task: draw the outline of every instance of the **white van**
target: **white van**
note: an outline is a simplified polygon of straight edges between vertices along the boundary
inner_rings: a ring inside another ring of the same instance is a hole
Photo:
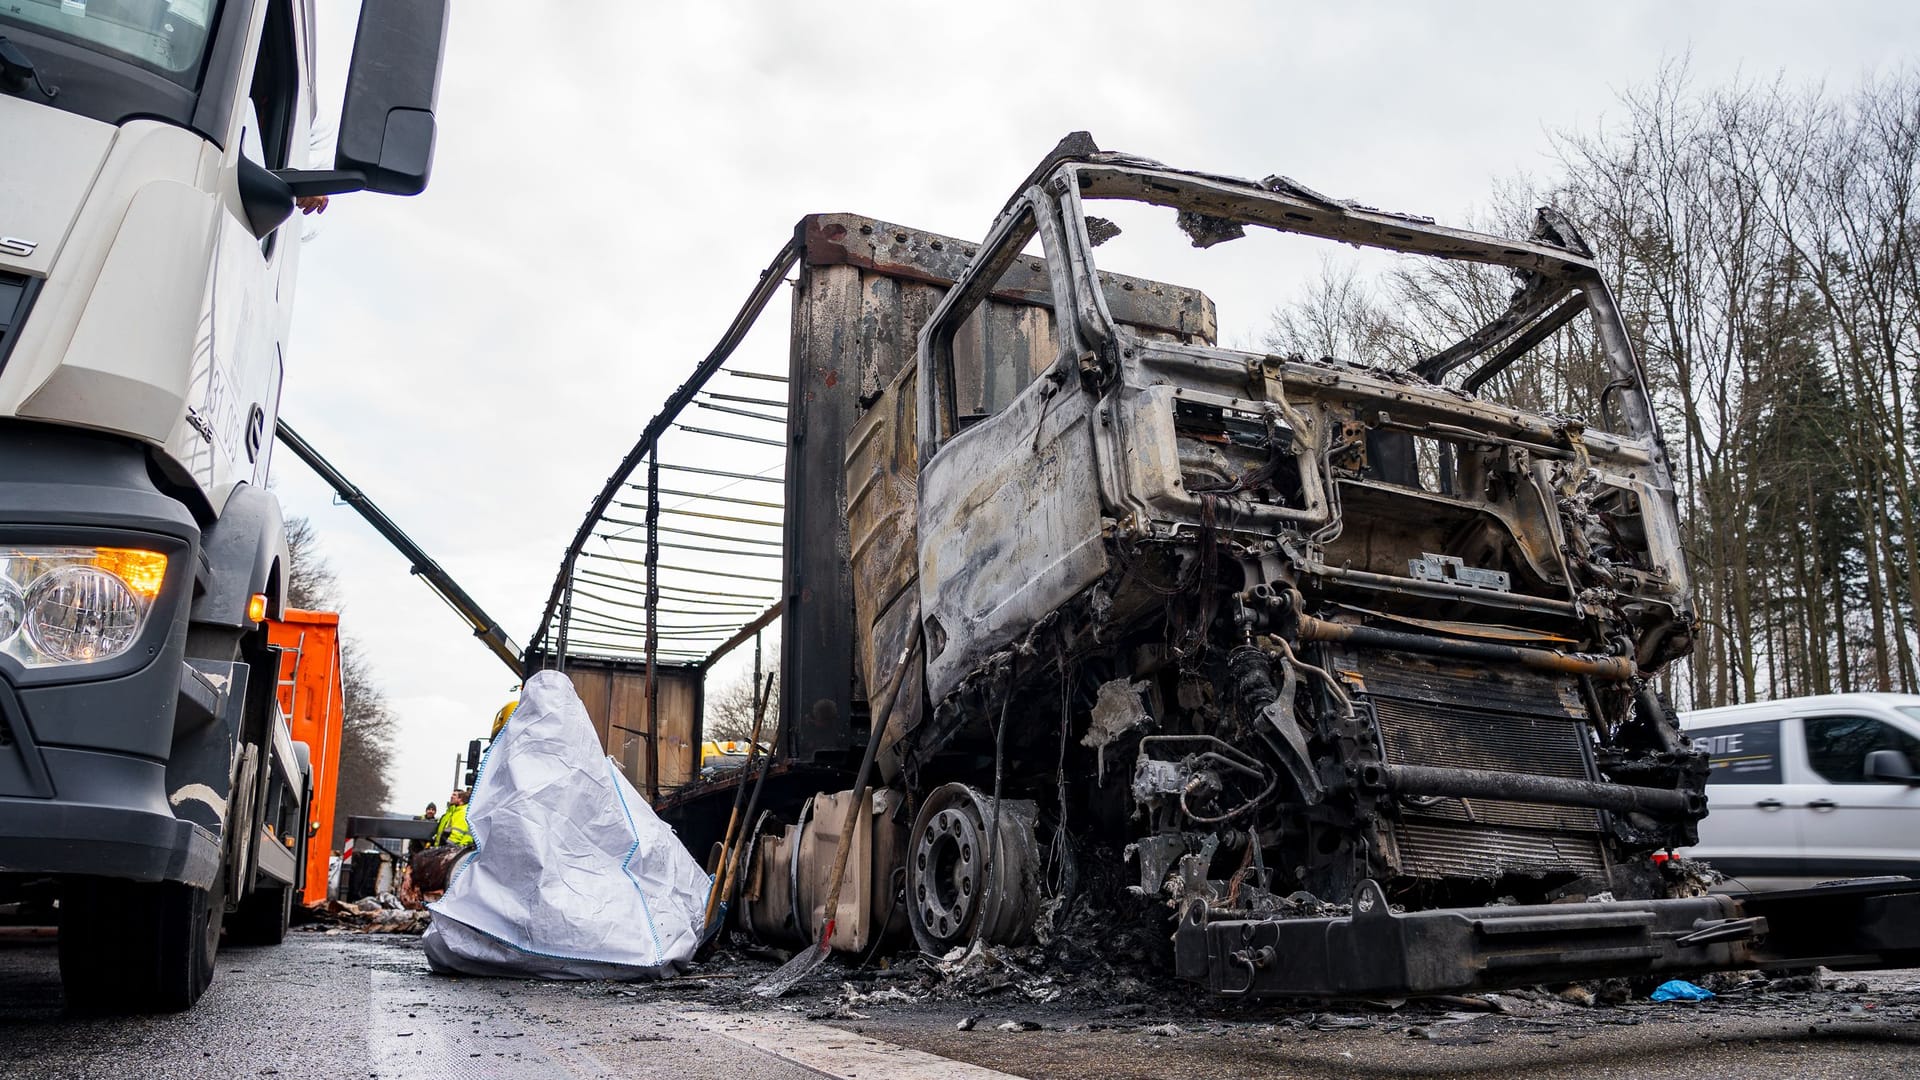
[[[1709,752],[1708,817],[1699,824],[1699,844],[1682,854],[1703,859],[1728,876],[1730,886],[1757,889],[1792,887],[1836,879],[1895,874],[1920,877],[1920,695],[1854,693],[1813,696],[1682,713],[1682,729]]]

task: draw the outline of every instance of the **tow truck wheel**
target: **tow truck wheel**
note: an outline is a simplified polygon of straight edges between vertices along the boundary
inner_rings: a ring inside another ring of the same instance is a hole
[[[239,945],[277,945],[283,942],[290,924],[293,896],[292,886],[259,886],[243,901],[227,924],[230,942]]]
[[[69,1008],[79,1011],[145,1012],[179,1011],[191,1007],[210,984],[222,923],[222,902],[212,892],[176,882],[146,883],[89,880],[70,887],[62,897],[58,943],[62,980]]]
[[[995,816],[992,798],[965,784],[951,783],[934,790],[924,801],[908,841],[906,891],[909,921],[920,950],[936,956],[978,941],[987,944],[1017,944],[1026,941],[1041,903],[1038,848],[1032,833],[1037,809],[1031,800],[1002,800],[997,817],[999,843],[987,842]]]

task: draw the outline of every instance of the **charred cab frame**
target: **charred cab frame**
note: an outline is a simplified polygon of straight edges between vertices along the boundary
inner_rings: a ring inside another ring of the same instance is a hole
[[[1690,843],[1704,808],[1705,757],[1689,747],[1648,681],[1691,647],[1692,608],[1668,469],[1640,365],[1592,255],[1564,217],[1542,209],[1532,240],[1511,241],[1336,202],[1279,177],[1252,184],[1081,148],[1045,165],[1013,200],[919,338],[917,394],[919,591],[929,714],[906,721],[892,752],[909,790],[960,780],[1039,807],[1043,862],[1123,861],[1134,892],[1177,908],[1183,929],[1230,917],[1252,927],[1351,907],[1356,896],[1405,910],[1598,898],[1621,903],[1662,901],[1693,886],[1648,856]],[[1506,269],[1515,280],[1511,306],[1472,335],[1405,370],[1222,349],[1202,336],[1147,332],[1114,319],[1096,264],[1090,205],[1115,198],[1169,208],[1200,247],[1259,228]],[[1051,337],[1033,336],[1032,380],[994,411],[967,413],[965,387],[993,382],[972,316],[1037,236],[1044,249]],[[1584,315],[1592,361],[1604,372],[1603,426],[1515,409],[1474,393],[1532,349]],[[1312,992],[1313,979],[1250,980],[1246,992]],[[1205,979],[1189,942],[1182,974]],[[910,900],[929,872],[908,866]],[[1688,908],[1687,923],[1728,915]]]

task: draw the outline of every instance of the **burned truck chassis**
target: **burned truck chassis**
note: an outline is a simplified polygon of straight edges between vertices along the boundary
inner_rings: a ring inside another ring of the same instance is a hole
[[[1027,940],[1034,919],[1064,911],[1057,869],[1048,888],[1028,867],[1118,857],[1132,863],[1135,893],[1179,909],[1180,975],[1198,979],[1191,928],[1225,921],[1237,933],[1287,935],[1354,896],[1353,912],[1449,905],[1663,897],[1695,888],[1680,864],[1651,862],[1647,853],[1687,845],[1703,808],[1704,757],[1681,748],[1671,713],[1620,658],[1396,632],[1314,618],[1291,575],[1271,574],[1252,588],[1141,585],[1137,568],[1154,560],[1199,562],[1193,546],[1148,543],[1085,597],[1060,610],[962,684],[902,746],[905,789],[972,782],[980,808],[968,829],[991,837],[996,804],[1026,832],[1001,837],[1012,870],[982,869],[997,890],[1024,890],[1019,902],[990,901],[1023,913],[998,937],[949,914],[948,930],[927,927],[927,914],[953,902],[918,898],[911,867],[908,901],[922,950],[938,954],[973,940]],[[1545,718],[1574,777],[1501,770],[1497,746],[1469,766],[1420,764],[1384,731],[1383,714],[1424,706],[1459,739],[1499,737],[1457,730],[1466,718],[1484,727],[1539,723],[1540,702],[1579,692],[1593,715],[1600,686],[1610,686],[1626,716],[1610,746],[1578,738],[1586,725],[1565,715]],[[1499,833],[1503,812],[1517,803],[1590,824],[1587,872],[1472,861],[1474,843],[1527,836]],[[1212,985],[1223,992],[1349,992],[1350,975],[1315,990],[1317,975],[1295,972],[1277,987]],[[1694,932],[1703,919],[1734,919],[1716,899],[1665,914]],[[1129,614],[1183,605],[1191,610],[1110,641]],[[1271,549],[1224,562],[1240,582],[1279,564]],[[1382,693],[1395,676],[1430,684],[1424,701]],[[1203,628],[1183,647],[1157,638],[1158,627],[1184,622]],[[1035,823],[1052,828],[1052,851],[1036,852]],[[1439,841],[1407,830],[1423,821],[1452,833]],[[1609,782],[1602,761],[1643,783]],[[1467,692],[1478,707],[1469,716],[1457,706]],[[1450,841],[1466,851],[1425,850]]]
[[[1173,936],[1176,974],[1226,996],[1352,996],[1376,994],[1429,994],[1634,975],[1669,977],[1714,970],[1899,967],[1920,961],[1920,880],[1893,878],[1827,885],[1806,890],[1637,901],[1393,911],[1375,882],[1365,882],[1352,898],[1351,915],[1333,918],[1213,919],[1203,901],[1188,902]]]

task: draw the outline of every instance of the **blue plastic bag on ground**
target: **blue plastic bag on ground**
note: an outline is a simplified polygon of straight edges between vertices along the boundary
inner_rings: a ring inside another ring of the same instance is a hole
[[[1653,991],[1649,998],[1655,1002],[1676,1001],[1703,1001],[1715,997],[1713,992],[1685,980],[1671,980],[1662,984]]]

